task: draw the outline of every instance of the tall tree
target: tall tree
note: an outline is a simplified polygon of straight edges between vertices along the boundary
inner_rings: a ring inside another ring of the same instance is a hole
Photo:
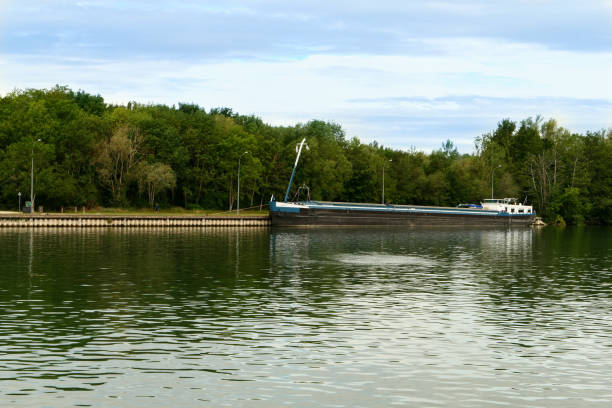
[[[126,205],[126,192],[128,183],[131,179],[132,171],[137,163],[139,150],[143,141],[143,136],[137,128],[133,128],[127,125],[122,125],[115,130],[109,140],[101,142],[98,147],[98,151],[96,159],[97,168],[100,179],[111,191],[114,203],[120,205]]]
[[[156,195],[160,192],[166,189],[170,189],[176,187],[176,177],[174,172],[168,164],[158,163],[152,163],[142,162],[138,164],[135,172],[137,181],[139,186],[139,191],[147,193],[149,205],[154,206]]]

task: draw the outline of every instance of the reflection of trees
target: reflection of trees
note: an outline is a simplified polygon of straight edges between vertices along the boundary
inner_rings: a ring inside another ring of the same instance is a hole
[[[234,229],[134,229],[124,228],[102,229],[40,229],[0,231],[0,242],[7,244],[0,259],[6,272],[0,275],[0,299],[0,303],[7,303],[31,325],[24,326],[24,330],[48,332],[50,341],[61,334],[80,333],[91,339],[99,333],[138,327],[160,327],[162,317],[187,325],[187,316],[214,314],[236,298],[241,286],[249,287],[259,280],[257,276],[268,267],[268,259],[260,253],[267,253],[267,229],[250,228],[240,230],[238,235]],[[235,275],[237,236],[240,244],[240,274]],[[19,299],[26,299],[30,293],[32,303],[19,303]],[[31,237],[34,244],[31,251],[28,242]]]
[[[6,305],[4,330],[25,335],[45,333],[33,347],[70,349],[113,334],[127,336],[125,341],[150,341],[153,335],[186,336],[195,341],[224,338],[240,339],[249,325],[261,325],[262,332],[281,323],[292,330],[305,329],[294,322],[301,319],[315,326],[341,324],[336,318],[370,319],[378,313],[442,313],[448,316],[469,304],[476,319],[492,330],[553,324],[560,310],[563,317],[584,309],[602,310],[612,278],[609,258],[610,238],[607,229],[486,230],[478,229],[300,229],[296,230],[240,229],[144,229],[140,228],[86,229],[60,229],[0,230],[0,242],[6,250],[0,252],[0,304]],[[61,342],[62,337],[80,335],[78,342]],[[6,325],[17,318],[23,325]],[[576,326],[576,322],[561,321],[557,323]],[[360,262],[352,262],[353,257],[362,257]]]
[[[610,242],[605,228],[571,228],[565,229],[547,228],[533,231],[534,238],[529,251],[519,251],[495,252],[496,259],[487,259],[483,261],[495,265],[486,276],[497,297],[500,302],[510,299],[539,300],[562,300],[568,296],[574,298],[577,293],[588,294],[594,291],[599,291],[602,284],[610,282],[611,276],[603,271],[607,269],[605,251]]]
[[[505,338],[509,342],[517,342],[525,345],[542,343],[542,337],[565,339],[579,336],[583,329],[589,327],[599,314],[606,315],[609,307],[605,288],[611,284],[610,261],[605,257],[612,243],[606,228],[570,228],[566,229],[547,228],[533,231],[532,250],[517,257],[512,251],[505,253],[493,252],[497,257],[480,260],[480,286],[483,324],[491,330],[490,334],[497,339]]]

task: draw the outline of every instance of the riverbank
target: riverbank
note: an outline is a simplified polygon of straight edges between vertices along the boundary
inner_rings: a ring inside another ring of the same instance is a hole
[[[38,214],[8,213],[0,213],[0,228],[47,227],[266,227],[270,225],[270,218],[266,215],[239,215],[234,214],[230,216],[208,215],[144,215],[92,214],[68,214],[64,213]]]

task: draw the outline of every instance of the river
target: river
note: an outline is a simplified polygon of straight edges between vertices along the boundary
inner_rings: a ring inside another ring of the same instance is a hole
[[[433,407],[612,407],[612,229],[603,227],[548,229],[365,229],[103,229],[17,229],[0,231],[0,402],[1,407],[292,407],[371,407],[404,406]]]

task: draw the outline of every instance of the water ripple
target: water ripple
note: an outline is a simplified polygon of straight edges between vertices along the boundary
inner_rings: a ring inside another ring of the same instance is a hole
[[[607,357],[612,346],[612,265],[610,229],[524,230],[370,230],[222,231],[62,230],[0,231],[0,299],[0,402],[2,406],[110,406],[189,407],[212,406],[445,406],[468,407],[497,405],[542,407],[609,406],[612,400],[609,384],[612,360]]]

